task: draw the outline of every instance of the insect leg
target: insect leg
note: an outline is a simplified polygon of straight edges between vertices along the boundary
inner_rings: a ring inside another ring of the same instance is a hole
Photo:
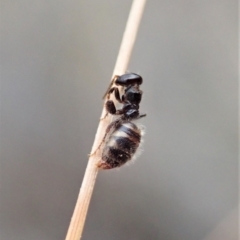
[[[111,129],[116,128],[114,129],[118,128],[119,124],[120,125],[122,121],[121,117],[120,119],[118,119],[109,124],[109,125],[106,130],[105,134],[103,138],[98,146],[94,151],[95,152],[90,153],[89,156],[92,156],[93,155],[98,151],[105,140],[107,136]]]
[[[146,117],[147,114],[142,114],[138,116],[137,119],[139,119],[143,117]]]
[[[106,118],[108,114],[109,113],[113,115],[116,114],[116,108],[113,101],[112,100],[108,100],[105,104],[106,113],[104,117],[100,118],[100,120],[102,120]]]
[[[105,94],[104,94],[103,98],[104,100],[106,96],[108,96],[113,84],[115,83],[116,79],[120,78],[119,77],[118,75],[115,75],[111,81],[109,86]]]
[[[105,103],[105,107],[107,111],[107,112],[104,117],[99,120],[101,120],[105,119],[107,117],[108,113],[112,114],[113,115],[117,114],[118,115],[122,114],[122,111],[120,114],[119,111],[116,111],[116,108],[113,101],[112,100],[108,100],[108,101]],[[113,93],[114,91],[115,98],[118,102],[122,103],[123,102],[120,96],[119,89],[116,87],[114,87],[110,89],[107,95],[107,98],[109,99],[111,93]]]

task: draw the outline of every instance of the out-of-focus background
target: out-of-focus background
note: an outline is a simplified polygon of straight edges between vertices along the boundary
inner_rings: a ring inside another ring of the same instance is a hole
[[[140,121],[147,127],[143,153],[134,164],[117,170],[101,171],[98,176],[82,239],[99,240],[144,240],[148,239],[171,240],[237,240],[238,228],[238,193],[237,90],[238,64],[237,57],[238,37],[237,0],[223,0],[194,1],[190,0],[170,1],[147,1],[138,36],[128,70],[141,74],[145,80],[142,86],[144,93],[140,111],[148,116]],[[58,1],[54,0],[42,1],[1,1],[1,171],[0,240],[59,240],[65,237],[78,194],[102,108],[102,97],[110,81],[131,4],[131,1]]]

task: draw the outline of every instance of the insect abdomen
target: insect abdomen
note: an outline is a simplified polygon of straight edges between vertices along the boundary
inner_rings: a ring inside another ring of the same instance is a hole
[[[102,159],[101,163],[99,165],[100,168],[105,169],[109,169],[117,167],[119,167],[124,164],[128,161],[132,159],[132,158],[139,146],[141,139],[141,130],[134,124],[130,122],[120,124],[119,128],[114,131],[107,142],[103,150]]]

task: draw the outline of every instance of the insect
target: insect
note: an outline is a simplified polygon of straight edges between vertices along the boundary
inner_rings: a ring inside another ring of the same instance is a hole
[[[102,143],[106,143],[103,148],[101,161],[98,163],[98,167],[102,169],[110,169],[122,166],[124,164],[129,161],[134,157],[139,146],[141,142],[143,134],[143,127],[136,125],[133,121],[141,118],[146,116],[146,114],[139,114],[139,105],[141,101],[142,96],[142,92],[139,88],[143,81],[141,76],[134,73],[128,73],[123,75],[114,77],[104,97],[108,97],[105,106],[107,113],[114,115],[120,115],[120,117],[115,120],[107,127],[105,135],[99,147],[100,147]],[[113,92],[117,101],[123,105],[121,109],[117,110],[113,101],[108,99]],[[124,93],[121,97],[118,87],[113,86],[113,84],[124,87]]]

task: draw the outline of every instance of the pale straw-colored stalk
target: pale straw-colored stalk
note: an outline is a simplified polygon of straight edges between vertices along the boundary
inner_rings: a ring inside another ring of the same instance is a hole
[[[93,191],[98,171],[97,163],[99,162],[101,154],[99,150],[97,153],[90,156],[86,169],[85,173],[76,204],[71,220],[67,234],[66,240],[77,240],[81,239],[82,234],[86,218],[89,205]],[[122,41],[112,77],[116,75],[121,75],[126,72],[131,55],[142,16],[146,0],[134,0],[131,8],[128,20],[126,26]],[[92,153],[98,147],[104,135],[105,131],[107,127],[112,121],[112,117],[108,115],[105,119],[100,121],[95,137],[94,144],[93,142]],[[104,107],[103,109],[101,118],[105,116],[106,112]]]

